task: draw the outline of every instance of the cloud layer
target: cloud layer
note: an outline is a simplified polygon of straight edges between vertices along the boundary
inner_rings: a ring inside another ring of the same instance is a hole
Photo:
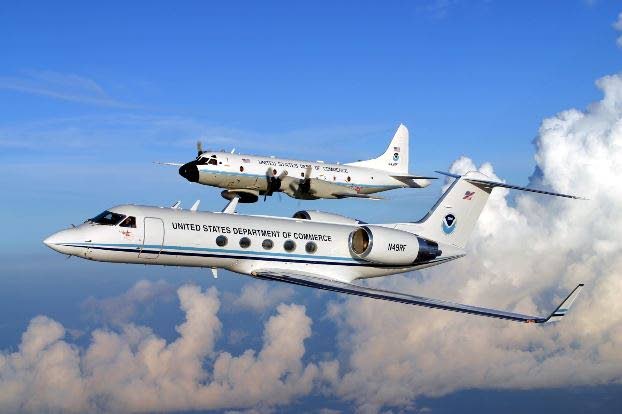
[[[249,349],[237,356],[214,348],[222,327],[217,315],[220,304],[215,288],[203,291],[197,286],[186,285],[178,289],[180,305],[185,314],[185,321],[176,328],[180,336],[169,344],[147,327],[125,324],[120,332],[97,330],[93,332],[90,344],[85,350],[64,341],[65,329],[61,324],[45,316],[36,317],[30,323],[16,352],[0,354],[0,412],[17,412],[68,411],[73,412],[133,412],[256,407],[267,407],[287,403],[297,396],[308,394],[324,369],[315,364],[303,364],[302,359],[305,352],[304,342],[311,334],[311,319],[306,315],[304,306],[280,304],[264,326],[263,345],[259,351]]]
[[[396,277],[378,282],[384,287],[469,303],[533,314],[547,314],[564,295],[580,282],[586,283],[586,288],[567,317],[554,326],[528,326],[431,310],[420,310],[368,300],[350,299],[343,305],[334,304],[329,313],[342,329],[342,348],[349,355],[343,377],[337,386],[339,396],[355,402],[361,411],[373,412],[384,406],[410,406],[418,395],[436,396],[466,388],[531,388],[622,382],[622,249],[622,209],[622,187],[619,182],[622,165],[622,75],[613,75],[596,81],[605,96],[586,111],[568,110],[543,121],[535,142],[537,167],[529,184],[588,197],[590,201],[573,201],[524,193],[516,195],[515,203],[510,203],[507,190],[495,189],[484,211],[468,247],[469,255],[464,259],[423,272],[423,278]],[[495,178],[492,165],[485,164],[477,168],[470,159],[463,157],[452,164],[451,172],[460,173],[477,169]]]

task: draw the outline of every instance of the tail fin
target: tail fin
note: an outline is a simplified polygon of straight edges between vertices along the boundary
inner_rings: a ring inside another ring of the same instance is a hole
[[[493,188],[501,187],[543,194],[576,199],[581,199],[581,197],[516,186],[489,180],[486,175],[472,171],[462,176],[446,173],[440,173],[456,179],[445,192],[426,216],[417,223],[418,227],[417,233],[421,236],[438,242],[464,249],[469,238]]]
[[[400,124],[394,136],[386,150],[380,157],[364,161],[349,163],[347,165],[357,166],[382,170],[397,174],[408,174],[409,162],[409,133],[407,128],[402,124]]]

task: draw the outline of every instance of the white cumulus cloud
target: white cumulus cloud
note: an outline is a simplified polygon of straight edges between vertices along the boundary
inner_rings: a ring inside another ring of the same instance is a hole
[[[269,309],[273,308],[276,304],[289,299],[294,295],[294,290],[288,286],[273,286],[269,288],[269,284],[265,282],[256,281],[251,283],[247,283],[243,285],[240,295],[233,301],[232,306],[252,310],[256,312],[264,312]]]
[[[586,196],[587,202],[520,193],[511,204],[507,190],[495,189],[484,211],[469,244],[466,258],[422,272],[423,277],[399,276],[376,282],[385,287],[467,303],[545,316],[579,282],[587,285],[570,313],[559,324],[542,326],[527,325],[355,298],[331,306],[329,313],[342,329],[341,348],[347,358],[343,375],[336,383],[338,395],[355,402],[362,412],[376,412],[384,406],[412,406],[419,395],[436,396],[466,388],[527,388],[618,383],[622,381],[622,262],[622,184],[622,74],[603,77],[596,83],[605,96],[584,111],[570,109],[543,121],[536,142],[536,170],[531,178],[531,185]],[[496,179],[490,163],[478,167],[465,156],[451,166],[455,174],[477,169]]]
[[[304,364],[302,360],[305,353],[304,341],[311,335],[311,321],[303,306],[280,304],[264,326],[263,345],[259,351],[249,349],[237,356],[214,348],[223,327],[217,315],[220,304],[216,290],[212,288],[204,292],[197,286],[186,285],[178,289],[180,305],[185,314],[185,321],[177,327],[179,338],[169,343],[147,327],[125,324],[120,332],[96,329],[87,348],[82,349],[66,341],[64,327],[52,319],[42,316],[34,318],[23,335],[17,352],[0,352],[0,412],[31,412],[54,411],[77,412],[142,412],[234,408],[268,408],[288,402],[300,395],[307,395],[324,371],[334,376],[334,363]]]

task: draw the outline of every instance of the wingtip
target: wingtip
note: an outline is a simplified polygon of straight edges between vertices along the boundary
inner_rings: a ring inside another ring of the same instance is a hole
[[[584,286],[584,283],[579,283],[571,292],[561,303],[550,315],[547,319],[543,321],[548,323],[552,322],[556,322],[562,319],[567,313],[570,309],[577,298],[580,292]]]

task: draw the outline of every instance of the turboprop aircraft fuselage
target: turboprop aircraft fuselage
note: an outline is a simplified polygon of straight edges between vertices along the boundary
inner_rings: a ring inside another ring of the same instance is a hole
[[[260,195],[269,196],[276,192],[282,192],[294,198],[311,200],[318,199],[336,199],[352,197],[365,198],[374,198],[371,194],[399,188],[420,188],[428,186],[432,177],[409,175],[409,134],[405,125],[400,125],[385,152],[377,158],[343,164],[331,164],[320,161],[313,161],[238,154],[223,152],[203,151],[200,143],[198,143],[196,159],[185,164],[165,163],[180,166],[179,174],[191,182],[223,188],[222,196],[230,200],[237,196],[240,202],[256,202]]]
[[[431,182],[427,179],[399,180],[386,171],[343,164],[335,164],[320,162],[236,154],[224,152],[206,152],[196,159],[180,167],[179,173],[189,181],[230,190],[246,189],[261,194],[272,191],[281,191],[294,198],[309,199],[325,198],[330,199],[341,198],[347,194],[360,195],[372,194],[398,188],[425,187]],[[300,185],[307,178],[314,180],[314,191],[301,191]]]
[[[418,255],[419,244],[416,238],[408,241],[397,239],[386,242],[386,255],[411,253],[410,263],[379,263],[359,258],[351,249],[352,235],[360,226],[354,219],[351,224],[319,222],[304,219],[203,212],[166,208],[131,205],[123,205],[107,210],[101,215],[78,226],[57,233],[44,240],[45,244],[59,252],[95,261],[220,268],[251,276],[254,270],[277,267],[284,270],[288,269],[331,275],[335,280],[348,281],[363,278],[388,275],[425,267],[460,256],[460,252],[443,254],[440,250],[436,257]]]

